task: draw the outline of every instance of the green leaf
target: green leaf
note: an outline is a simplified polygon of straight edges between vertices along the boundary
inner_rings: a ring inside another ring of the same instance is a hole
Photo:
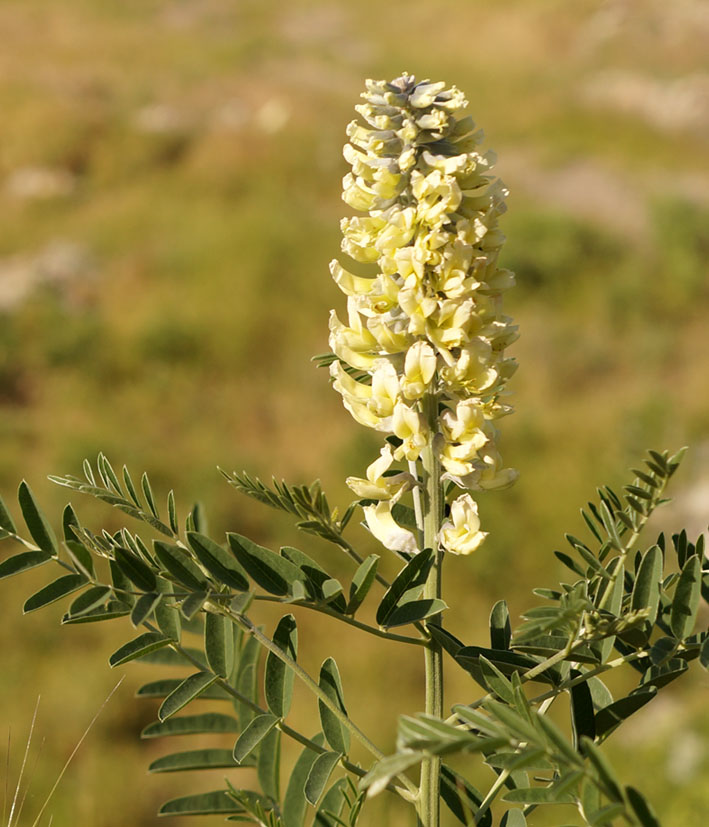
[[[68,615],[72,617],[77,617],[105,604],[111,596],[112,592],[111,588],[106,586],[95,586],[88,589],[73,601],[68,610]]]
[[[232,673],[234,662],[234,639],[232,622],[224,615],[207,612],[205,620],[205,630],[204,634],[205,644],[205,652],[208,664],[211,670],[221,677],[226,678]]]
[[[596,714],[596,728],[597,738],[605,738],[621,723],[653,699],[657,691],[653,686],[649,690],[635,691],[628,696],[613,703],[599,710]]]
[[[197,615],[201,610],[207,599],[208,595],[206,591],[193,592],[186,597],[180,604],[180,611],[185,620],[190,621],[197,619]]]
[[[173,602],[174,598],[163,598],[155,608],[155,616],[157,624],[161,632],[172,640],[178,642],[181,640],[181,615],[178,608],[169,604]],[[173,594],[173,584],[161,577],[156,578],[157,591],[162,595]]]
[[[441,797],[456,818],[465,825],[472,824],[483,798],[480,792],[465,779],[446,765],[442,764],[440,770],[440,793]],[[489,808],[477,823],[483,827],[492,827],[492,814]]]
[[[580,577],[585,578],[585,571],[576,561],[564,552],[554,551],[554,555],[568,568]]]
[[[521,642],[514,644],[515,650],[532,654],[540,655],[546,658],[556,655],[565,649],[569,641],[565,635],[553,634],[545,634],[531,639],[525,639]],[[591,664],[597,664],[599,659],[589,646],[575,646],[572,653],[568,656],[567,660]]]
[[[253,637],[249,636],[240,651],[235,679],[233,684],[240,694],[254,703],[258,702],[257,682],[258,666],[262,650],[257,640]],[[237,716],[243,730],[253,718],[255,714],[254,709],[247,704],[240,701],[236,701]]]
[[[398,752],[379,760],[359,782],[359,789],[369,791],[368,795],[373,796],[384,790],[392,779],[409,768],[420,763],[425,756],[423,751],[408,751]]]
[[[264,688],[267,705],[270,711],[279,718],[284,718],[289,712],[292,699],[294,679],[294,673],[286,664],[273,653],[269,652],[266,659],[264,682]],[[294,616],[290,614],[282,617],[278,624],[273,637],[273,642],[294,661],[297,656],[297,628]]]
[[[144,655],[140,656],[139,661],[143,663],[167,666],[186,667],[188,663],[183,655],[172,648],[166,647],[155,651],[151,651]],[[180,649],[195,659],[206,668],[206,664],[203,652],[199,649],[184,646]]]
[[[692,556],[685,563],[677,585],[672,603],[670,619],[670,625],[673,633],[679,640],[683,640],[690,635],[695,623],[700,600],[701,574],[701,562],[697,556]]]
[[[580,743],[582,752],[593,766],[604,788],[605,793],[611,800],[623,802],[623,795],[612,768],[610,764],[603,753],[592,739],[582,736]]]
[[[586,684],[589,688],[592,698],[594,709],[598,709],[610,705],[613,701],[613,696],[601,679],[595,676],[586,679]]]
[[[435,754],[442,754],[475,744],[476,736],[443,721],[436,717],[421,713],[414,717],[402,714],[399,718],[397,745],[400,749],[422,749]]]
[[[305,784],[311,768],[318,755],[319,754],[307,747],[301,753],[292,770],[284,798],[282,812],[284,827],[302,827],[307,805],[304,790]],[[324,740],[322,735],[318,734],[313,740],[321,746]]]
[[[347,614],[354,615],[363,602],[370,590],[375,580],[380,556],[376,554],[371,554],[361,563],[354,574],[350,588],[349,599],[346,610]]]
[[[475,677],[475,670],[479,670],[479,659],[481,655],[485,657],[506,675],[510,675],[515,672],[524,672],[537,666],[539,662],[533,659],[515,652],[504,650],[496,650],[474,646],[464,646],[455,656],[456,661],[460,664]],[[552,669],[548,669],[532,680],[555,684],[557,680],[557,673]]]
[[[123,645],[110,656],[109,661],[110,666],[114,667],[133,660],[166,646],[170,643],[170,640],[161,634],[156,632],[147,632],[140,635],[133,640]]]
[[[709,636],[703,642],[700,648],[699,653],[699,659],[700,663],[705,669],[709,670]]]
[[[527,827],[527,822],[523,813],[521,810],[515,808],[509,810],[504,814],[500,823],[500,827]]]
[[[47,585],[28,598],[23,607],[24,614],[37,610],[59,600],[83,587],[87,582],[85,576],[78,574],[69,574],[60,577],[51,583]]]
[[[342,753],[330,752],[326,752],[319,755],[315,760],[312,765],[306,781],[304,790],[307,801],[314,806],[316,806],[333,771],[342,757]]]
[[[158,511],[156,507],[153,494],[147,474],[144,472],[141,477],[141,487],[149,509],[155,519],[160,519]]]
[[[141,596],[136,602],[131,613],[131,623],[136,628],[149,618],[153,612],[156,606],[161,600],[161,594],[152,591]]]
[[[65,546],[70,558],[75,568],[89,579],[95,579],[95,570],[91,552],[86,547],[76,540],[66,539]]]
[[[394,608],[387,616],[383,628],[390,628],[420,621],[438,615],[448,607],[446,603],[439,599],[423,599],[406,602]]]
[[[655,814],[647,801],[639,791],[630,786],[626,786],[625,791],[631,807],[642,827],[661,827],[659,822]]]
[[[144,728],[140,735],[142,739],[172,736],[204,734],[212,734],[235,733],[239,731],[237,720],[232,716],[214,712],[173,717],[165,721],[155,721]],[[174,681],[175,686],[180,681]],[[168,694],[174,687],[164,694]],[[138,690],[141,695],[145,694]],[[205,697],[204,693],[201,697]]]
[[[227,768],[234,769],[238,766],[234,760],[230,749],[210,748],[181,752],[167,755],[157,759],[149,765],[148,771],[153,773],[186,771],[191,770],[206,770]]]
[[[344,613],[347,606],[340,583],[329,575],[319,564],[302,551],[292,547],[286,546],[281,549],[281,555],[298,567],[302,573],[301,579],[305,580],[309,591],[313,599],[318,602],[326,602],[339,612]]]
[[[39,548],[55,557],[58,555],[58,547],[56,537],[48,521],[37,504],[33,494],[27,483],[23,481],[20,485],[18,491],[18,499],[25,523],[32,537]]]
[[[136,692],[136,697],[155,698],[164,698],[171,694],[183,681],[179,678],[172,678],[170,679],[162,679],[149,682],[140,687]],[[202,693],[196,700],[230,700],[231,696],[226,693],[219,685],[214,684]],[[169,719],[166,724],[170,721],[182,719]],[[184,659],[182,662],[184,666]]]
[[[519,770],[531,770],[546,771],[553,770],[556,766],[545,757],[545,749],[536,747],[532,748],[526,747],[519,752],[501,752],[488,755],[485,759],[485,763],[494,768],[501,769],[506,769],[512,772]]]
[[[342,823],[341,816],[346,802],[349,802],[348,789],[349,789],[347,779],[343,778],[339,778],[330,788],[324,796],[316,813],[313,823],[313,827],[339,827]]]
[[[570,696],[571,718],[575,745],[579,745],[581,737],[586,736],[592,739],[595,738],[596,732],[594,706],[591,689],[588,682],[583,682],[571,687]]]
[[[502,800],[512,803],[522,803],[526,805],[553,804],[575,804],[575,797],[570,794],[557,792],[555,789],[547,787],[528,787],[511,790],[505,793]]]
[[[447,652],[451,657],[455,658],[459,651],[464,648],[464,644],[457,638],[438,624],[432,624],[427,628],[433,640],[441,646],[443,650]]]
[[[72,617],[69,613],[65,613],[61,622],[64,625],[73,625],[87,623],[99,622],[125,616],[130,614],[130,608],[125,604],[119,601],[111,600],[106,605],[96,608],[77,617]]]
[[[192,621],[202,608],[208,596],[207,591],[197,591],[192,593],[183,599],[180,605],[180,610],[183,617],[188,621]]]
[[[115,593],[120,600],[132,607],[135,603],[136,599],[132,593],[134,590],[134,586],[118,565],[115,560],[111,559],[109,563],[111,578],[114,588]]]
[[[402,598],[410,589],[423,584],[426,580],[433,562],[433,550],[425,549],[414,556],[398,574],[384,596],[377,610],[376,621],[378,625],[385,626],[389,616],[397,606]]]
[[[604,806],[594,811],[588,811],[584,810],[584,816],[591,827],[608,827],[614,823],[615,819],[623,817],[626,812],[625,804],[617,803]]]
[[[164,721],[176,713],[205,691],[217,680],[217,676],[208,671],[199,671],[185,678],[170,695],[165,698],[158,712],[159,721]]]
[[[168,512],[168,520],[170,527],[175,535],[178,535],[179,531],[179,526],[178,522],[174,491],[170,490],[168,494],[167,502]]]
[[[161,806],[158,815],[162,816],[173,815],[180,816],[240,814],[245,812],[244,808],[233,800],[226,790],[219,790],[210,792],[186,796],[171,800]]]
[[[268,592],[277,595],[285,595],[289,593],[294,582],[303,580],[303,574],[297,566],[277,553],[256,544],[240,534],[230,533],[227,536],[232,551],[239,562],[254,581]]]
[[[39,551],[28,551],[17,554],[3,561],[0,565],[0,579],[14,575],[41,565],[53,559],[50,553]]]
[[[142,560],[136,555],[124,548],[119,547],[114,550],[114,556],[116,563],[130,581],[142,591],[147,592],[153,592],[156,588],[156,577],[154,571]]]
[[[497,718],[503,725],[516,734],[519,738],[532,744],[539,744],[541,734],[528,720],[506,705],[494,700],[489,700],[484,703],[484,708]]]
[[[264,794],[275,801],[280,801],[280,764],[281,742],[281,731],[277,728],[273,728],[266,736],[261,743],[258,754],[257,769],[257,775],[260,787]]]
[[[496,602],[491,611],[489,622],[491,647],[492,649],[505,650],[510,648],[511,634],[511,628],[509,612],[507,604],[505,600],[501,600]]]
[[[70,542],[76,541],[77,537],[73,529],[80,526],[78,518],[71,504],[67,504],[64,509],[62,516],[63,535],[65,542],[69,541]]]
[[[687,662],[679,658],[673,658],[668,661],[658,666],[653,666],[645,672],[641,680],[640,686],[647,688],[653,686],[659,689],[676,679],[686,672],[689,668]]]
[[[162,566],[181,584],[191,590],[201,590],[209,588],[208,580],[199,567],[190,559],[189,554],[186,550],[175,545],[155,540],[154,545],[155,553]]]
[[[342,724],[331,710],[324,704],[322,700],[318,700],[319,710],[322,728],[327,742],[335,752],[347,755],[349,751],[350,739],[349,730]],[[339,671],[333,658],[329,657],[324,662],[320,670],[319,685],[322,690],[337,707],[346,715]]]
[[[654,625],[656,619],[660,596],[660,581],[662,577],[662,570],[663,564],[662,553],[659,547],[655,545],[648,550],[643,557],[637,573],[631,600],[631,611],[646,609],[648,613],[647,621],[650,626]]]
[[[479,663],[483,678],[490,692],[494,693],[503,701],[511,705],[515,705],[515,697],[512,685],[499,669],[486,658],[482,655],[479,660]]]
[[[197,558],[218,583],[225,584],[240,591],[248,591],[249,584],[244,571],[230,553],[208,537],[197,532],[191,531],[187,533],[188,541]]]
[[[2,536],[2,532],[4,531],[11,534],[17,534],[17,530],[14,521],[1,496],[0,497],[0,539]]]
[[[233,749],[233,757],[237,764],[241,764],[263,740],[277,725],[279,720],[276,716],[268,714],[264,714],[254,717],[238,738]]]

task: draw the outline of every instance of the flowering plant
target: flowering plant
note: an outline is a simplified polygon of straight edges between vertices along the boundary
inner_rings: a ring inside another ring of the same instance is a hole
[[[110,656],[112,667],[137,660],[184,666],[186,675],[149,682],[137,694],[162,699],[157,718],[143,733],[146,738],[186,734],[236,739],[233,744],[167,754],[152,763],[152,772],[253,767],[259,789],[236,788],[229,774],[222,789],[171,799],[159,812],[166,815],[212,814],[273,827],[356,825],[375,794],[396,795],[422,827],[441,825],[441,805],[457,823],[520,827],[540,805],[573,805],[586,825],[658,825],[644,794],[619,780],[600,747],[613,732],[696,660],[709,668],[709,631],[694,632],[701,600],[709,601],[709,577],[702,539],[690,544],[684,532],[642,548],[640,538],[682,456],[652,451],[621,494],[604,487],[583,512],[590,539],[566,535],[574,555],[556,554],[572,574],[571,582],[533,590],[546,603],[529,609],[514,631],[505,601],[491,607],[489,641],[462,642],[446,629],[440,575],[446,553],[470,555],[485,539],[473,493],[508,487],[517,475],[501,463],[496,421],[510,412],[505,385],[516,364],[505,354],[517,331],[502,309],[503,292],[514,284],[513,274],[497,265],[503,237],[497,225],[507,191],[490,174],[495,158],[479,149],[483,137],[466,113],[461,91],[404,74],[391,82],[368,81],[359,120],[349,124],[345,157],[353,169],[344,180],[344,200],[361,215],[342,220],[343,249],[358,274],[333,261],[332,276],[347,297],[347,324],[334,311],[329,324],[332,353],[316,358],[330,369],[334,387],[356,421],[385,435],[384,445],[363,476],[346,480],[357,498],[341,513],[331,508],[320,486],[268,485],[244,473],[224,474],[237,491],[294,516],[301,531],[338,546],[354,565],[346,587],[312,554],[294,548],[266,549],[236,531],[212,539],[197,505],[180,521],[171,491],[163,517],[146,474],[137,486],[126,467],[119,476],[103,454],[78,477],[52,477],[56,483],[107,502],[140,522],[144,531],[92,532],[67,505],[61,544],[24,481],[18,491],[27,537],[0,501],[0,536],[26,547],[0,563],[0,578],[52,563],[63,573],[25,601],[26,613],[73,594],[63,622],[70,625],[126,617],[142,631]],[[400,716],[397,742],[385,751],[354,721],[334,657],[326,657],[316,677],[298,663],[298,631],[294,612],[314,611],[423,656],[426,689],[421,713]],[[400,569],[391,582],[378,570],[378,554],[363,556],[344,533],[359,508],[372,535],[399,561]],[[320,731],[311,738],[294,725],[291,707],[296,676],[316,697]],[[479,695],[473,702],[444,705],[444,666],[465,671]],[[601,677],[624,668],[638,679],[632,691],[615,700]],[[258,608],[265,603],[281,603],[287,610],[269,636],[258,622]],[[302,749],[284,786],[280,779],[282,736]],[[565,694],[570,698],[568,726],[554,723],[546,713]],[[479,791],[468,779],[476,762],[493,774],[488,788]],[[183,714],[187,707],[204,698],[222,704],[227,711]]]

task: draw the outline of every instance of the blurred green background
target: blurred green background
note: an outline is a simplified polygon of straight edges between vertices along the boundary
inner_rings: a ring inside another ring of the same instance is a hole
[[[543,0],[335,1],[315,0],[4,0],[0,5],[0,105],[3,115],[0,167],[0,489],[9,503],[24,476],[57,524],[66,495],[46,481],[46,473],[79,473],[82,459],[103,450],[114,464],[147,471],[159,491],[174,487],[183,512],[198,498],[206,504],[214,537],[231,528],[264,543],[299,543],[348,578],[350,567],[328,548],[297,534],[287,520],[233,493],[215,466],[305,483],[318,476],[334,502],[349,502],[344,476],[361,473],[378,450],[378,438],[353,422],[309,357],[327,349],[327,310],[345,305],[326,268],[339,251],[343,133],[366,77],[395,77],[403,70],[459,85],[499,158],[497,171],[511,190],[503,262],[519,276],[506,304],[523,333],[514,350],[521,367],[512,384],[518,413],[502,422],[504,459],[522,472],[514,490],[480,498],[487,541],[476,555],[447,563],[451,629],[468,643],[484,640],[489,606],[504,595],[515,616],[532,602],[531,589],[563,577],[551,553],[566,531],[583,533],[578,511],[600,483],[620,484],[647,447],[692,449],[654,530],[687,527],[695,536],[709,521],[709,392],[707,350],[709,222],[709,6],[702,0]],[[117,679],[107,655],[133,633],[129,625],[58,628],[61,607],[22,619],[22,600],[49,576],[44,571],[1,584],[0,740],[10,736],[9,785],[15,784],[34,703],[42,695],[29,767],[30,789],[21,823],[29,825],[69,752]],[[132,666],[63,781],[49,809],[54,827],[153,825],[158,804],[168,796],[221,785],[221,777],[147,777],[147,762],[179,745],[139,744],[136,734],[156,713],[149,703],[132,701],[133,689],[153,674],[146,666]],[[709,677],[695,675],[643,710],[608,748],[625,779],[649,793],[665,825],[703,826],[709,801]],[[335,649],[353,716],[389,750],[395,734],[392,704],[410,712],[422,707],[422,665],[416,656],[343,633],[336,625],[299,615],[303,662],[313,670]],[[73,503],[88,526],[118,528],[121,515],[73,496]],[[363,824],[409,824],[384,798]],[[478,694],[462,673],[450,672],[449,704]],[[534,813],[531,825],[579,824],[576,813]],[[314,729],[313,704],[301,693],[296,720]],[[363,530],[354,528],[363,553],[375,550]]]

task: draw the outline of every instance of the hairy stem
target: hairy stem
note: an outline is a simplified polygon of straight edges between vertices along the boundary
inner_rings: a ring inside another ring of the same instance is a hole
[[[423,485],[423,529],[424,547],[434,549],[434,561],[424,589],[424,599],[435,599],[441,597],[441,581],[442,553],[439,547],[438,537],[441,526],[443,504],[440,465],[435,439],[438,429],[438,399],[433,393],[423,399],[424,414],[430,431],[428,442],[422,453]],[[440,820],[440,771],[441,759],[435,755],[422,761],[420,784],[420,817],[424,827],[438,827]],[[443,717],[443,676],[442,647],[434,640],[430,640],[425,651],[425,712],[439,718]],[[427,621],[430,623],[439,623],[439,615]]]

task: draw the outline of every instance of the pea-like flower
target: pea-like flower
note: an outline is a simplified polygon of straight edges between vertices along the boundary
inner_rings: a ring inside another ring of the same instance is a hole
[[[450,519],[443,523],[440,534],[440,541],[444,548],[455,554],[467,555],[475,551],[488,534],[480,531],[480,523],[477,504],[468,493],[459,497],[451,504],[450,513]]]
[[[336,389],[356,421],[386,434],[392,445],[367,469],[367,479],[350,478],[347,483],[362,497],[380,501],[364,509],[369,530],[391,549],[410,551],[416,547],[413,533],[396,525],[390,505],[418,481],[406,471],[389,468],[395,462],[408,462],[412,474],[427,444],[435,447],[444,479],[467,491],[502,488],[514,481],[517,472],[504,468],[497,446],[498,431],[492,422],[512,410],[502,401],[506,383],[516,365],[504,352],[517,336],[516,328],[502,310],[502,293],[514,284],[514,275],[497,264],[504,237],[497,226],[508,191],[491,175],[495,154],[481,151],[482,133],[465,113],[467,102],[461,91],[442,82],[421,81],[406,73],[392,81],[367,81],[363,104],[355,108],[362,119],[349,124],[344,155],[351,168],[343,182],[345,203],[362,214],[341,220],[343,253],[358,264],[331,262],[333,278],[347,297],[347,324],[333,312],[330,323],[330,345],[337,359],[330,368]],[[476,506],[468,493],[452,502],[449,520],[438,537],[442,547],[457,553],[470,553],[482,540]]]

